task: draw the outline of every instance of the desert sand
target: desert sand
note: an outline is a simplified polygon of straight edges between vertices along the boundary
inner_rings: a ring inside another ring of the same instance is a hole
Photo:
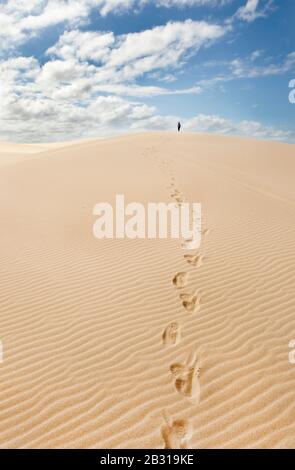
[[[56,145],[34,145],[0,144],[0,211],[1,215],[0,310],[0,334],[4,355],[0,370],[0,448],[162,448],[166,447],[217,448],[295,448],[295,366],[288,362],[289,342],[295,338],[295,145],[216,136],[156,132],[124,136],[111,139]],[[97,202],[113,202],[116,194],[124,194],[128,202],[170,202],[182,196],[189,202],[202,202],[203,232],[201,249],[191,252],[182,249],[180,240],[96,240],[92,232],[94,222],[93,209]]]

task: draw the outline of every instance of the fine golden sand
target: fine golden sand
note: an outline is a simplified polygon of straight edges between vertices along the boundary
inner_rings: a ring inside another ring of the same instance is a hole
[[[160,132],[125,136],[113,139],[57,145],[21,145],[0,143],[0,212],[1,216],[0,303],[0,334],[4,355],[0,370],[0,448],[260,448],[295,447],[295,366],[288,362],[289,342],[295,338],[295,146],[225,137]],[[180,240],[96,240],[93,235],[93,207],[100,202],[114,203],[116,194],[124,194],[127,202],[202,202],[203,232],[201,248],[195,252],[182,249]]]

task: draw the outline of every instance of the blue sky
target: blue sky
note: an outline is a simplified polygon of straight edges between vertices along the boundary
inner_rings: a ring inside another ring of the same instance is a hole
[[[158,129],[174,129],[178,120],[182,121],[184,130],[196,132],[213,132],[295,142],[295,106],[288,101],[290,79],[295,78],[295,2],[291,0],[75,0],[68,1],[59,0],[0,1],[0,138],[25,142],[52,141],[109,135],[125,132]]]

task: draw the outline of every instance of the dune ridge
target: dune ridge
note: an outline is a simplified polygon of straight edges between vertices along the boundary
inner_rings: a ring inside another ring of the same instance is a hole
[[[4,360],[0,367],[0,448],[153,448],[176,447],[209,448],[262,448],[295,447],[295,367],[288,363],[289,341],[295,338],[294,296],[295,286],[294,212],[295,192],[292,177],[295,168],[294,145],[255,141],[226,137],[156,132],[118,137],[109,140],[72,143],[58,148],[33,147],[29,154],[15,144],[11,153],[18,158],[6,165],[7,145],[0,148],[0,207],[2,216],[0,257],[0,338],[3,344]],[[202,244],[199,251],[182,249],[182,240],[96,240],[93,236],[93,208],[97,202],[114,202],[116,194],[124,194],[128,202],[201,202],[203,214]]]

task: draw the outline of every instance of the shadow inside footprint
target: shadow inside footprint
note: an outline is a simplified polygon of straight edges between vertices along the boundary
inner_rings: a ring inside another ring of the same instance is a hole
[[[176,322],[171,322],[167,327],[163,333],[162,338],[164,346],[165,345],[177,345],[179,342],[181,338],[181,330],[180,325]]]
[[[190,441],[192,437],[193,433],[193,428],[191,422],[185,419],[177,419],[173,420],[167,419],[164,414],[165,424],[161,430],[165,449],[186,449],[190,448]]]
[[[192,313],[197,312],[200,308],[200,296],[199,296],[196,294],[181,294],[180,297],[183,306],[187,312]]]
[[[172,374],[175,378],[175,387],[178,393],[183,396],[188,398],[193,399],[199,402],[200,398],[200,384],[199,379],[200,369],[199,362],[194,356],[192,360],[188,359],[185,364],[177,363],[171,365],[170,370]]]
[[[179,289],[180,289],[184,288],[187,284],[188,282],[189,274],[185,272],[180,272],[182,273],[178,273],[173,279],[173,285]]]
[[[187,262],[194,267],[198,267],[202,266],[204,257],[202,255],[196,254],[198,255],[185,255],[184,257]]]
[[[175,382],[175,387],[178,393],[186,397],[195,399],[199,402],[200,392],[200,387],[198,375],[199,373],[195,368],[191,368],[189,371],[182,376],[177,378]]]
[[[183,364],[179,363],[175,363],[170,366],[170,371],[175,377],[179,377],[178,376],[186,371],[186,366]]]
[[[164,442],[164,449],[190,449],[190,441],[193,435],[193,429],[192,425],[189,420],[183,419],[177,419],[170,421],[165,418],[165,426],[162,427],[162,435]]]

